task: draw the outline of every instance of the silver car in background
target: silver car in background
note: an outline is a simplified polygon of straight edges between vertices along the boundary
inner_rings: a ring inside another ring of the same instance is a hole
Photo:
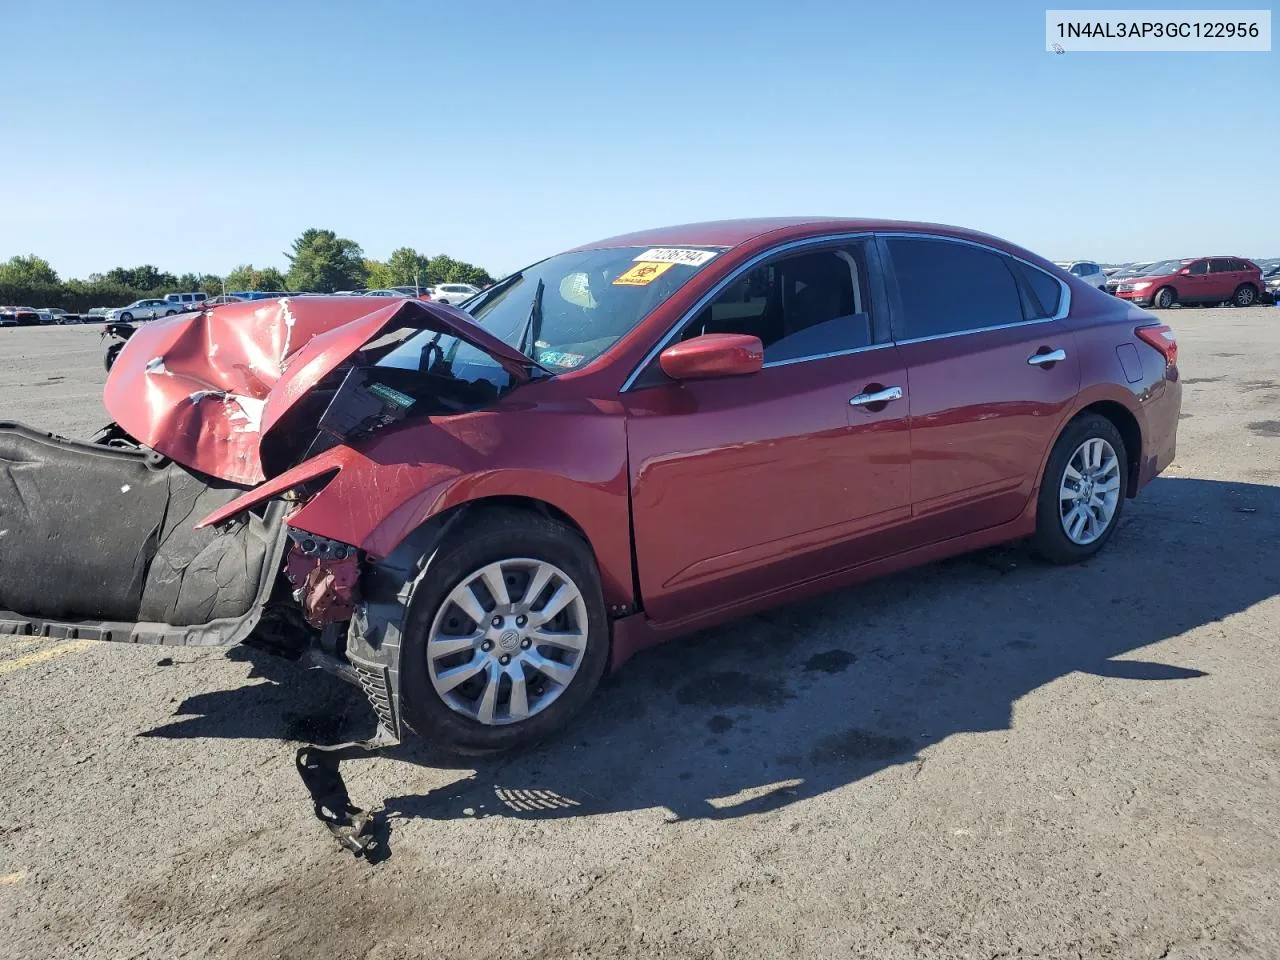
[[[1100,290],[1106,290],[1107,278],[1099,264],[1093,261],[1064,261],[1056,264],[1089,284]]]
[[[129,322],[137,320],[149,320],[164,316],[172,316],[183,311],[182,305],[173,303],[164,299],[142,299],[126,306],[108,311],[106,319],[111,322]]]
[[[471,284],[455,283],[444,283],[436,285],[430,292],[432,300],[446,304],[458,304],[481,292],[479,288]]]

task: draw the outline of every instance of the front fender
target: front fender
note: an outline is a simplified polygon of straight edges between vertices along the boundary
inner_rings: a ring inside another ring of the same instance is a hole
[[[607,605],[628,607],[635,602],[632,573],[625,426],[625,417],[586,403],[581,408],[550,411],[543,409],[492,410],[418,423],[378,436],[356,447],[338,446],[275,477],[201,522],[217,523],[250,506],[326,475],[332,475],[323,488],[288,518],[289,526],[358,547],[375,559],[388,557],[403,540],[427,521],[455,507],[495,497],[531,499],[552,506],[570,518],[585,533],[599,565]]]

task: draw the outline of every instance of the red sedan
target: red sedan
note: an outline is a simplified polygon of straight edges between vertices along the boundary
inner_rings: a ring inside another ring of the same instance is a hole
[[[0,631],[163,643],[264,643],[359,678],[388,732],[409,728],[454,751],[483,752],[521,745],[563,724],[589,697],[603,676],[641,648],[766,607],[1002,541],[1027,538],[1047,561],[1070,564],[1095,554],[1114,533],[1123,504],[1173,460],[1181,394],[1174,334],[1151,315],[1086,285],[1041,257],[991,236],[939,225],[858,220],[775,219],[696,224],[615,237],[547,258],[505,278],[460,309],[436,303],[314,297],[236,304],[143,326],[127,341],[108,379],[104,400],[115,421],[92,443],[73,442],[12,425],[0,427]]]

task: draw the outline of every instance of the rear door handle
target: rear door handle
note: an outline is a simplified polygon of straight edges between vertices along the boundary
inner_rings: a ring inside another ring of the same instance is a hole
[[[1057,349],[1049,352],[1034,354],[1028,358],[1027,362],[1031,365],[1041,365],[1064,361],[1067,355],[1065,350],[1061,349]]]
[[[873,393],[865,393],[854,396],[849,402],[855,406],[862,406],[892,401],[902,399],[904,391],[896,385]]]

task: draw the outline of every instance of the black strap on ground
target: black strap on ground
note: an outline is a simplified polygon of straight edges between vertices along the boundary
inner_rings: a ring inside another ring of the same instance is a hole
[[[340,771],[340,763],[345,760],[369,757],[397,744],[399,740],[380,727],[377,736],[367,741],[343,743],[331,746],[306,745],[298,749],[295,759],[297,770],[311,798],[315,815],[327,828],[343,849],[373,862],[383,858],[385,840],[382,814],[365,810],[353,804]]]

